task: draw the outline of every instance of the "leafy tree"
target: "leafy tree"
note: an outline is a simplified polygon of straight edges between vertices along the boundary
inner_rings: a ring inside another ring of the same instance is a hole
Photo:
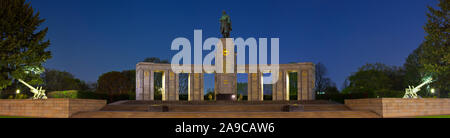
[[[189,76],[188,75],[190,74],[186,73],[180,73],[179,76],[179,100],[188,100],[188,80]]]
[[[142,61],[145,62],[160,63],[169,63],[168,60],[161,60],[160,58],[156,57],[148,57],[150,58],[146,58]]]
[[[248,91],[247,93],[248,87],[248,83],[246,82],[238,82],[237,85],[237,92],[236,90],[237,94],[243,95],[247,95]]]
[[[89,86],[83,81],[74,77],[71,73],[64,71],[60,71],[52,69],[50,69],[45,71],[42,77],[44,81],[45,87],[47,91],[54,91],[73,90],[85,90],[89,89]]]
[[[132,87],[134,87],[127,77],[120,72],[114,71],[106,73],[105,73],[100,76],[97,82],[98,86],[98,87],[96,91],[99,93],[106,93],[110,99],[111,102],[113,97],[113,96],[119,94],[127,94],[130,92],[131,92]]]
[[[48,28],[46,28],[39,30],[40,25],[46,20],[39,18],[39,12],[35,13],[29,3],[25,3],[25,0],[1,0],[0,3],[0,67],[0,90],[12,84],[12,79],[22,79],[33,85],[42,83],[42,79],[40,78],[39,73],[30,72],[30,70],[43,70],[42,63],[51,57],[51,52],[45,50],[50,44],[50,42],[44,40],[48,30]]]
[[[450,38],[449,31],[450,33],[449,22],[449,12],[450,0],[439,0],[438,9],[435,9],[430,6],[428,7],[429,11],[427,14],[428,19],[424,29],[427,34],[423,43],[423,46],[419,47],[418,62],[422,67],[419,68],[419,71],[427,75],[431,75],[435,81],[433,84],[434,85],[442,90],[450,90],[450,51],[448,38]]]
[[[162,100],[162,85],[163,87],[162,83],[163,83],[162,81],[163,73],[161,72],[154,72],[154,99],[157,100]]]
[[[450,31],[448,22],[449,14],[448,9],[450,0],[441,0],[437,7],[440,9],[435,9],[429,6],[429,11],[427,14],[428,19],[424,29],[427,34],[423,43],[408,56],[404,65],[405,69],[405,76],[404,80],[405,84],[410,85],[417,85],[421,83],[425,77],[432,76],[434,81],[431,85],[439,90],[438,94],[445,98],[450,89],[450,82],[447,80],[450,80],[450,54],[448,38],[449,38],[449,31]],[[422,89],[419,93],[419,95],[424,96],[434,96],[425,89]]]
[[[381,97],[401,97],[404,93],[403,91],[405,87],[403,83],[404,73],[403,69],[394,66],[392,67],[379,63],[374,64],[367,64],[361,67],[358,71],[354,73],[348,78],[349,82],[349,86],[347,88],[343,89],[342,93],[346,94],[353,93],[362,93],[366,94],[368,98]]]
[[[135,92],[136,86],[135,88],[136,84],[136,71],[134,70],[125,70],[121,72],[127,79],[130,83],[131,87],[132,86],[130,91],[133,92]]]
[[[411,85],[414,86],[419,84],[423,82],[422,78],[426,77],[427,74],[423,72],[424,66],[418,62],[420,57],[419,57],[422,51],[423,46],[424,48],[423,44],[422,44],[409,55],[406,60],[404,65],[403,65],[405,69],[405,73],[404,82],[405,86]],[[429,95],[430,95],[427,91],[426,89],[422,89],[417,93],[422,96]]]
[[[339,91],[337,87],[335,86],[328,86],[327,88],[326,86],[325,93],[326,94],[339,94]]]
[[[289,94],[290,98],[288,99],[293,100],[297,100],[298,98],[298,89],[297,84],[298,86],[297,81],[298,81],[297,78],[297,72],[289,72]]]
[[[214,89],[210,88],[208,88],[205,95],[204,99],[206,100],[210,100],[210,101],[214,100],[215,96],[214,91]]]

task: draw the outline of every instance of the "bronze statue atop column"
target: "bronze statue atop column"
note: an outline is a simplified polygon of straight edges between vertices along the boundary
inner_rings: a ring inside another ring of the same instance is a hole
[[[224,38],[228,38],[230,37],[230,33],[232,29],[231,24],[231,20],[229,16],[229,14],[228,16],[224,10],[220,19],[220,23],[221,23],[220,27],[220,31],[223,37]]]

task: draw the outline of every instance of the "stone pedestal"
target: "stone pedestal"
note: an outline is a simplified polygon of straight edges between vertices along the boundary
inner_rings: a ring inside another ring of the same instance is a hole
[[[19,99],[0,99],[0,116],[7,116],[30,117],[55,118],[68,118],[75,114],[79,112],[93,111],[97,111],[103,108],[106,104],[106,100],[81,99],[56,98],[50,98],[46,100]]]
[[[420,98],[416,99],[400,98],[369,98],[367,99],[345,99],[345,105],[353,110],[368,110],[376,113],[384,118],[389,117],[410,117],[418,116],[441,115],[446,115],[450,114],[450,98]]]
[[[221,47],[219,46],[218,48],[222,48],[222,51],[218,50],[217,54],[216,55],[216,66],[221,63],[220,59],[222,59],[223,71],[223,73],[216,73],[215,77],[216,95],[216,100],[234,100],[237,98],[235,97],[233,99],[233,95],[235,96],[237,89],[236,88],[237,83],[236,62],[236,55],[234,49],[234,43],[229,38],[228,42],[225,38],[221,38],[219,43],[222,43]]]

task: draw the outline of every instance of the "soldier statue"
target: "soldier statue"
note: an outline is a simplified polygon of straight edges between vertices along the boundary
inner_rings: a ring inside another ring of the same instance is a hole
[[[230,32],[232,29],[231,24],[231,20],[229,16],[229,14],[228,16],[224,10],[222,13],[222,17],[220,19],[221,26],[220,27],[220,31],[224,39],[225,38],[229,38],[230,36]]]

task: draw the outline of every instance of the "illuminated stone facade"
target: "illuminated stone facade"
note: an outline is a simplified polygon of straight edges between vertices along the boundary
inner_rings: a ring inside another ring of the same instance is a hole
[[[170,64],[166,64],[143,62],[141,62],[136,65],[136,100],[155,100],[154,95],[154,76],[155,72],[162,72],[162,101],[175,101],[179,100],[179,74],[172,72]],[[272,100],[277,101],[285,101],[289,100],[289,92],[288,81],[289,73],[293,72],[297,73],[297,84],[298,100],[314,100],[315,98],[314,88],[315,76],[315,67],[313,63],[305,63],[279,64],[279,78],[276,83],[272,85]],[[246,71],[241,73],[248,73],[248,91],[248,101],[263,101],[263,86],[262,84],[263,72],[249,73],[248,72],[248,65],[246,65]],[[189,73],[188,82],[188,101],[200,101],[204,100],[204,73]],[[215,94],[234,93],[237,91],[236,86],[237,81],[235,77],[237,73],[236,72],[232,73],[215,74]],[[190,69],[194,69],[193,64]]]

